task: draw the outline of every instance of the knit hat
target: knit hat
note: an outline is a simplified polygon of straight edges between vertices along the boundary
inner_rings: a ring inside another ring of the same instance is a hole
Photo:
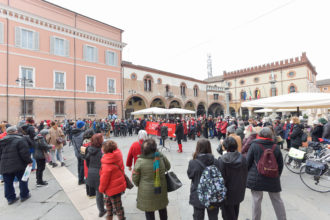
[[[228,127],[227,128],[227,132],[231,134],[236,132],[235,131],[235,129],[236,131],[235,126],[236,125],[232,125]]]
[[[324,125],[325,123],[326,125],[327,121],[325,118],[321,118],[320,117],[319,122]]]
[[[44,136],[48,134],[49,134],[49,130],[47,129],[43,129],[38,133]]]
[[[8,133],[13,133],[17,131],[17,129],[18,131],[17,126],[11,126],[7,128],[6,131]]]
[[[318,120],[314,120],[313,123],[313,125],[315,125],[319,124],[319,121]]]
[[[85,122],[80,120],[79,119],[76,123],[76,127],[79,129],[83,128],[85,126]]]

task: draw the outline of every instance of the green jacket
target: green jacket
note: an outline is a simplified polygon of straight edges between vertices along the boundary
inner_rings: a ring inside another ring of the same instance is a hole
[[[146,155],[142,155],[144,154],[139,155],[135,165],[133,174],[132,178],[134,183],[138,188],[137,203],[137,208],[143,211],[149,212],[159,210],[166,208],[169,202],[167,192],[167,184],[165,174],[170,168],[170,163],[164,155],[160,153],[160,167],[161,189],[161,194],[154,194],[154,182],[153,159],[153,154]]]

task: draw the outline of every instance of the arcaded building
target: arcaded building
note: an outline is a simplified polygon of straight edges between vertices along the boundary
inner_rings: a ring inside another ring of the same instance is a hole
[[[122,92],[121,64],[122,50],[125,45],[122,41],[122,30],[72,11],[42,0],[0,0],[0,121],[4,120],[14,123],[26,116],[32,116],[38,121],[45,119],[60,120],[67,118],[71,119],[88,118],[104,118],[111,114],[121,114]],[[26,88],[24,92],[24,82]]]

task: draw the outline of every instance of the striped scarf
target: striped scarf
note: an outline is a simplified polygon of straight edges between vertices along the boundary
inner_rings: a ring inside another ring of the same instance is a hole
[[[160,173],[160,169],[159,156],[160,156],[159,152],[155,152],[154,155],[153,167],[154,173],[154,193],[157,194],[161,194],[161,188]]]

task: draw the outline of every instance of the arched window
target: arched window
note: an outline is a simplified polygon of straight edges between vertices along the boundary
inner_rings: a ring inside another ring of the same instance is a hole
[[[296,89],[294,85],[291,85],[289,88],[289,93],[293,93],[296,92]]]
[[[152,77],[148,75],[144,77],[144,91],[150,92],[151,90],[152,92]]]
[[[185,83],[181,83],[180,88],[181,94],[182,96],[186,96],[186,84]]]
[[[170,90],[170,86],[168,85],[165,86],[166,92],[169,92]]]
[[[193,89],[194,93],[194,97],[198,97],[198,87],[196,84]]]

